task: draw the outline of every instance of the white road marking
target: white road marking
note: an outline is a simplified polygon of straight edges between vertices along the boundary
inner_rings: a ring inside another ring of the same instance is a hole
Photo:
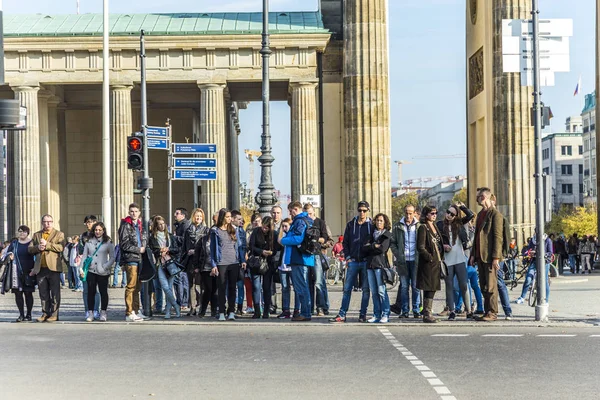
[[[470,335],[468,334],[433,334],[430,336],[435,337],[467,337]]]
[[[436,393],[441,396],[441,400],[458,400],[453,396],[452,396],[450,391],[436,375],[433,371],[432,371],[420,360],[404,347],[399,344],[397,339],[385,328],[378,328],[382,334],[396,349],[400,351],[403,356],[426,378],[431,386],[435,389]],[[467,334],[439,334],[431,336],[457,336],[461,337],[470,336]]]
[[[578,335],[574,334],[540,334],[542,335],[537,335],[537,337],[575,337]]]
[[[525,336],[522,334],[483,334],[482,337],[520,337]]]
[[[600,335],[590,335],[590,337],[600,337]]]

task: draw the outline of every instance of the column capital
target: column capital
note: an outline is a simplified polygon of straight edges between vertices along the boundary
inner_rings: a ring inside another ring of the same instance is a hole
[[[318,81],[312,81],[307,80],[303,81],[290,81],[289,84],[290,89],[303,88],[301,87],[316,88],[318,85]]]
[[[228,86],[224,83],[215,83],[197,82],[197,84],[200,90],[223,90]]]
[[[132,90],[134,86],[132,82],[114,82],[110,84],[110,90],[111,90],[118,91],[116,90],[125,91],[130,91]]]
[[[40,90],[40,86],[39,83],[34,83],[36,84],[31,83],[33,84],[12,85],[10,86],[11,88],[15,93],[20,92],[36,92]]]

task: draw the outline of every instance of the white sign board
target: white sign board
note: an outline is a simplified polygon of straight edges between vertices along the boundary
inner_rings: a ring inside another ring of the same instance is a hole
[[[321,206],[321,195],[301,195],[300,197],[300,201],[303,205],[309,203],[315,208],[320,208]]]

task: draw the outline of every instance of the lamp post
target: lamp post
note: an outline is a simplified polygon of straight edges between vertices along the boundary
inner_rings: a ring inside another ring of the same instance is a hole
[[[263,131],[261,137],[261,155],[258,159],[261,166],[261,179],[258,192],[255,199],[259,207],[258,211],[263,216],[269,215],[272,207],[276,204],[277,199],[274,193],[274,186],[272,182],[272,175],[271,170],[274,159],[271,150],[270,121],[269,107],[270,97],[269,60],[271,53],[269,46],[269,0],[263,0],[263,26],[261,55],[263,63],[262,70],[263,74],[262,89],[263,115]]]
[[[110,27],[109,22],[109,0],[104,0],[103,5],[103,71],[102,94],[102,172],[102,213],[106,231],[115,237],[117,233],[112,231],[112,212],[111,205],[112,201],[111,196],[111,179],[110,150],[111,146],[110,137],[110,102],[109,98],[110,94],[109,82],[110,78],[109,65],[109,31]],[[119,227],[114,227],[115,231]]]

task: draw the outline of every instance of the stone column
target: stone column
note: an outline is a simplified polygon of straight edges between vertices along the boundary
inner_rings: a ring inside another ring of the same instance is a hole
[[[58,106],[60,103],[60,99],[56,97],[52,97],[47,101],[48,133],[48,138],[49,160],[48,168],[49,174],[48,211],[54,218],[56,228],[61,230],[61,223],[64,222],[64,228],[68,225],[66,218],[67,216],[61,214],[60,165],[66,159],[61,159],[60,152],[58,132]],[[65,197],[64,201],[68,201]],[[63,216],[66,219],[63,221]]]
[[[38,95],[39,135],[40,159],[40,206],[42,214],[48,213],[52,215],[49,210],[50,184],[50,150],[48,126],[48,101],[52,94],[45,90],[39,90]]]
[[[27,129],[13,135],[13,145],[12,149],[14,164],[14,199],[7,199],[14,202],[14,226],[26,225],[34,232],[39,230],[41,225],[40,190],[40,142],[38,97],[39,85],[31,86],[21,86],[13,87],[15,98],[20,100],[21,106],[27,107]]]
[[[321,194],[320,181],[319,154],[318,121],[318,114],[316,98],[316,92],[317,82],[300,82],[298,83],[290,83],[291,105],[291,177],[292,199],[299,201],[301,195],[312,194]]]
[[[228,202],[228,192],[226,171],[228,162],[226,144],[226,131],[224,91],[226,85],[216,84],[199,84],[201,94],[200,105],[200,141],[203,143],[214,143],[217,147],[217,181],[204,181],[200,183],[202,188],[200,199],[201,206],[205,213],[207,220],[212,219],[212,214],[222,208],[227,206]]]
[[[355,213],[357,201],[364,200],[369,202],[374,213],[381,212],[391,215],[391,140],[389,122],[388,44],[387,31],[387,13],[386,0],[346,0],[344,11],[344,65],[343,72],[344,94],[344,126],[346,134],[345,168],[346,192],[346,217],[350,219]]]
[[[132,171],[128,169],[127,162],[127,137],[133,133],[132,122],[132,115],[131,92],[133,86],[125,84],[123,85],[112,85],[110,93],[111,97],[110,109],[111,149],[111,169],[113,228],[114,232],[109,233],[112,237],[116,238],[120,220],[128,215],[128,207],[133,201],[133,194],[134,184]]]

